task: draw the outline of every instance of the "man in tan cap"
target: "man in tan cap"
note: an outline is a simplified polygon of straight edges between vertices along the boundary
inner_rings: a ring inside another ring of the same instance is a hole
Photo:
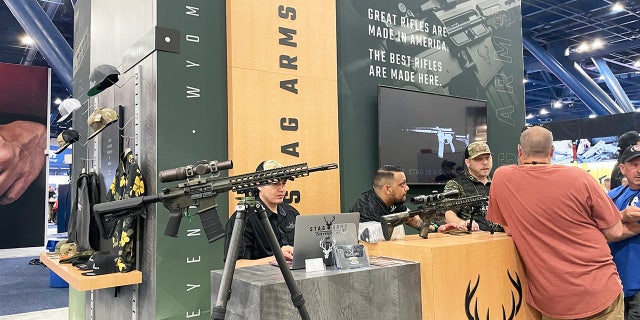
[[[478,141],[469,144],[465,150],[465,163],[466,169],[464,174],[448,181],[444,189],[445,192],[455,190],[459,191],[459,197],[467,197],[479,195],[488,196],[491,182],[490,174],[492,167],[492,154],[489,147],[486,142]],[[503,227],[486,219],[487,206],[488,200],[479,204],[467,205],[456,209],[445,211],[445,222],[456,225],[458,229],[464,230],[479,231],[477,230],[503,232]],[[473,221],[470,227],[469,224],[473,215]]]
[[[292,261],[293,254],[295,219],[300,213],[294,208],[283,201],[286,194],[286,179],[281,181],[258,187],[252,193],[265,209],[270,223],[285,259]],[[274,254],[270,247],[267,235],[263,230],[257,213],[247,213],[244,232],[238,247],[238,255],[236,263],[236,267],[265,264],[275,260]],[[226,226],[226,231],[224,254],[226,259],[230,244],[231,236],[236,218],[238,212],[234,212]],[[280,163],[274,160],[265,160],[258,165],[256,172],[284,167]]]

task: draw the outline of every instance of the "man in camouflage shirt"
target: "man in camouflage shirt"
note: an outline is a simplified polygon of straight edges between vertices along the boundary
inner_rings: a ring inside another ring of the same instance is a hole
[[[488,145],[484,142],[473,142],[466,147],[465,152],[465,160],[466,169],[464,174],[448,181],[445,186],[444,191],[458,190],[460,198],[481,195],[488,196],[491,182],[489,175],[492,168],[492,154]],[[472,215],[473,213],[473,223],[471,227],[471,231],[477,231],[479,230],[495,232],[505,232],[502,226],[486,219],[488,200],[479,204],[477,203],[450,210],[445,212],[445,222],[456,225],[458,229],[462,229],[467,230]]]

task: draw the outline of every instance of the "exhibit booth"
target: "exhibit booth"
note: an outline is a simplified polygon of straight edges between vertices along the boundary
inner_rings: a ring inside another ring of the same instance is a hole
[[[300,176],[288,184],[285,200],[304,214],[345,212],[364,190],[370,189],[372,173],[382,162],[405,161],[412,194],[426,194],[444,187],[435,179],[445,158],[457,163],[468,142],[487,138],[493,152],[494,167],[516,163],[516,143],[525,118],[520,4],[516,1],[485,2],[409,1],[401,4],[384,0],[364,1],[232,1],[116,0],[112,1],[77,1],[75,8],[73,96],[83,103],[73,114],[73,123],[81,138],[73,146],[72,183],[85,173],[96,172],[103,191],[99,201],[114,200],[105,195],[116,186],[122,170],[134,158],[145,188],[135,195],[152,197],[188,187],[186,175],[164,180],[157,175],[163,171],[181,172],[191,165],[232,160],[234,166],[206,171],[219,180],[252,172],[264,159],[274,159],[286,165],[304,164],[310,167],[336,162],[338,169]],[[54,269],[70,279],[69,319],[210,319],[212,310],[212,270],[223,269],[223,241],[211,238],[197,213],[187,214],[168,237],[166,229],[172,214],[180,216],[190,208],[173,207],[158,196],[148,202],[135,204],[138,210],[132,271],[86,279],[70,270]],[[497,305],[507,306],[510,291],[520,300],[527,282],[510,239],[496,235],[490,241],[482,234],[449,238],[449,247],[437,239],[384,243],[368,246],[371,255],[384,255],[395,246],[419,245],[425,253],[398,257],[420,263],[422,302],[415,301],[410,308],[425,319],[442,319],[442,308],[458,298],[464,308],[464,286],[478,286],[477,297],[466,296],[484,313],[488,308],[497,315]],[[383,87],[399,94],[383,106],[402,108],[415,94],[426,100],[439,97],[446,101],[424,110],[415,105],[397,112],[388,109],[381,120],[379,93]],[[223,227],[238,202],[237,194],[229,189],[212,194],[220,223]],[[476,245],[509,266],[491,268],[467,263],[477,259]],[[485,304],[487,281],[501,291],[498,304]],[[381,135],[394,132],[400,141],[386,143],[383,157]],[[99,90],[91,90],[108,76],[117,75],[117,79]],[[528,319],[524,302],[513,319]],[[113,248],[112,238],[101,238],[99,248]],[[448,249],[460,255],[443,265]],[[98,77],[100,69],[113,67],[116,71]],[[371,276],[367,281],[387,281],[387,276]],[[105,117],[112,119],[100,126],[95,125]],[[406,118],[406,111],[422,116]],[[404,308],[401,296],[394,304]],[[308,295],[309,304],[320,297]],[[453,279],[450,289],[443,279]],[[464,272],[462,277],[454,279],[453,274]],[[429,117],[429,113],[452,116]],[[373,272],[396,272],[392,268]],[[437,290],[424,291],[433,284]],[[340,284],[350,288],[349,280]]]

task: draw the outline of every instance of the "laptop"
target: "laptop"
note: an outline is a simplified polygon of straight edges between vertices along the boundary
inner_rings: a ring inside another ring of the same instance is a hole
[[[300,215],[296,217],[296,221],[294,239],[294,256],[290,269],[305,269],[305,259],[322,258],[326,266],[334,265],[333,250],[336,245],[351,245],[358,244],[358,228],[360,215],[357,211],[352,213],[324,214],[314,214]]]

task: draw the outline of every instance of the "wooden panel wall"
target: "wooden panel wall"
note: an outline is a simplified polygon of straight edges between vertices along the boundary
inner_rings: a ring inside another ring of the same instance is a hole
[[[335,2],[322,0],[306,1],[266,1],[234,0],[227,2],[229,113],[229,158],[234,161],[234,168],[229,174],[236,175],[254,171],[257,165],[265,159],[274,159],[286,165],[291,165],[306,162],[311,167],[327,163],[338,162],[338,105],[337,100]],[[339,212],[340,191],[338,170],[316,173],[288,184],[287,202],[291,202],[301,213],[316,213]],[[233,204],[235,194],[230,194],[230,200]]]

